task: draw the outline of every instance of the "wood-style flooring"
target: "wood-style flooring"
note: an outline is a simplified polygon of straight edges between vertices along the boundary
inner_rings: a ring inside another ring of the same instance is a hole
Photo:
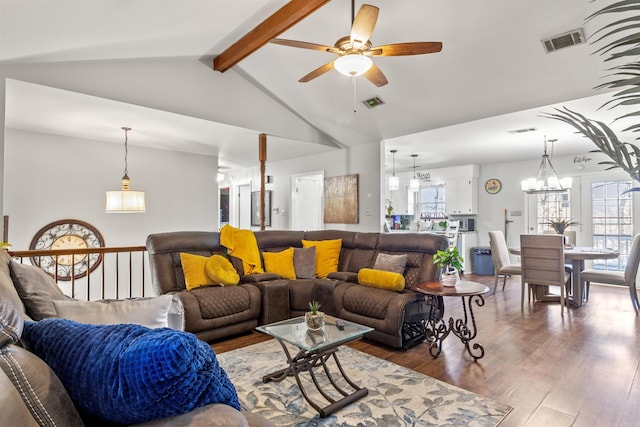
[[[451,334],[444,342],[442,354],[435,360],[429,354],[427,345],[423,343],[406,351],[392,349],[364,340],[349,344],[353,348],[390,361],[462,388],[507,404],[514,408],[500,426],[640,426],[640,317],[634,314],[627,288],[591,285],[590,300],[583,307],[566,309],[561,317],[559,303],[526,303],[523,311],[520,307],[520,276],[508,280],[504,293],[499,287],[495,295],[486,294],[484,307],[474,307],[479,330],[476,340],[484,346],[485,356],[475,364],[458,339]],[[262,334],[255,332],[212,344],[216,352],[220,353],[270,339]],[[445,299],[446,317],[462,313],[460,298]],[[469,274],[464,279],[482,282],[492,287],[494,277]]]

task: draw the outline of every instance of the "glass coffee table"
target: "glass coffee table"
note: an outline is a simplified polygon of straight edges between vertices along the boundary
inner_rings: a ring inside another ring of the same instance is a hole
[[[326,323],[322,329],[316,331],[308,330],[303,316],[257,327],[257,331],[273,336],[282,345],[289,366],[264,376],[261,380],[265,383],[273,381],[278,382],[283,380],[289,376],[294,376],[304,398],[323,418],[352,403],[367,395],[369,390],[357,386],[345,373],[338,359],[337,353],[340,346],[359,339],[374,329],[358,324],[326,315]],[[310,397],[301,380],[300,373],[308,372],[316,391],[329,403],[323,406]],[[340,374],[331,373],[327,364],[330,359],[334,361]],[[293,357],[286,344],[294,345],[299,351]],[[348,391],[338,383],[342,379],[354,390]],[[320,384],[318,373],[323,373],[327,380]],[[322,371],[316,372],[321,367]]]

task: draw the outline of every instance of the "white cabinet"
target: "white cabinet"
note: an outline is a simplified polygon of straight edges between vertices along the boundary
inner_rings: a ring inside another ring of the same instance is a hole
[[[477,194],[477,185],[478,179],[474,177],[466,178],[454,178],[450,179],[445,182],[445,210],[448,215],[464,215],[477,214],[478,209]]]

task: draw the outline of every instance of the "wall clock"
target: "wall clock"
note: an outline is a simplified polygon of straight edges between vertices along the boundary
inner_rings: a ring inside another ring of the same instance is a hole
[[[493,178],[488,180],[487,180],[485,184],[485,188],[486,192],[490,194],[494,194],[498,193],[501,189],[502,184],[501,183],[498,179]]]
[[[30,250],[81,249],[104,247],[104,239],[98,230],[90,224],[79,220],[65,219],[48,224],[38,231],[33,238],[30,245]],[[97,268],[102,261],[102,254],[87,254],[83,255],[75,255],[43,256],[31,257],[32,264],[39,267],[52,276],[64,281],[82,278]],[[56,270],[56,261],[57,257],[57,273]]]

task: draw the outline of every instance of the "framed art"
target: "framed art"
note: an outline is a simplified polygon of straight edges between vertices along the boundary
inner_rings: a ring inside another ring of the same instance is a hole
[[[260,226],[260,191],[251,192],[251,226]],[[265,203],[265,219],[264,223],[265,227],[271,226],[271,190],[266,190],[264,199]]]
[[[324,183],[324,223],[355,224],[359,222],[358,211],[359,207],[358,202],[358,174],[340,176],[325,178]]]

